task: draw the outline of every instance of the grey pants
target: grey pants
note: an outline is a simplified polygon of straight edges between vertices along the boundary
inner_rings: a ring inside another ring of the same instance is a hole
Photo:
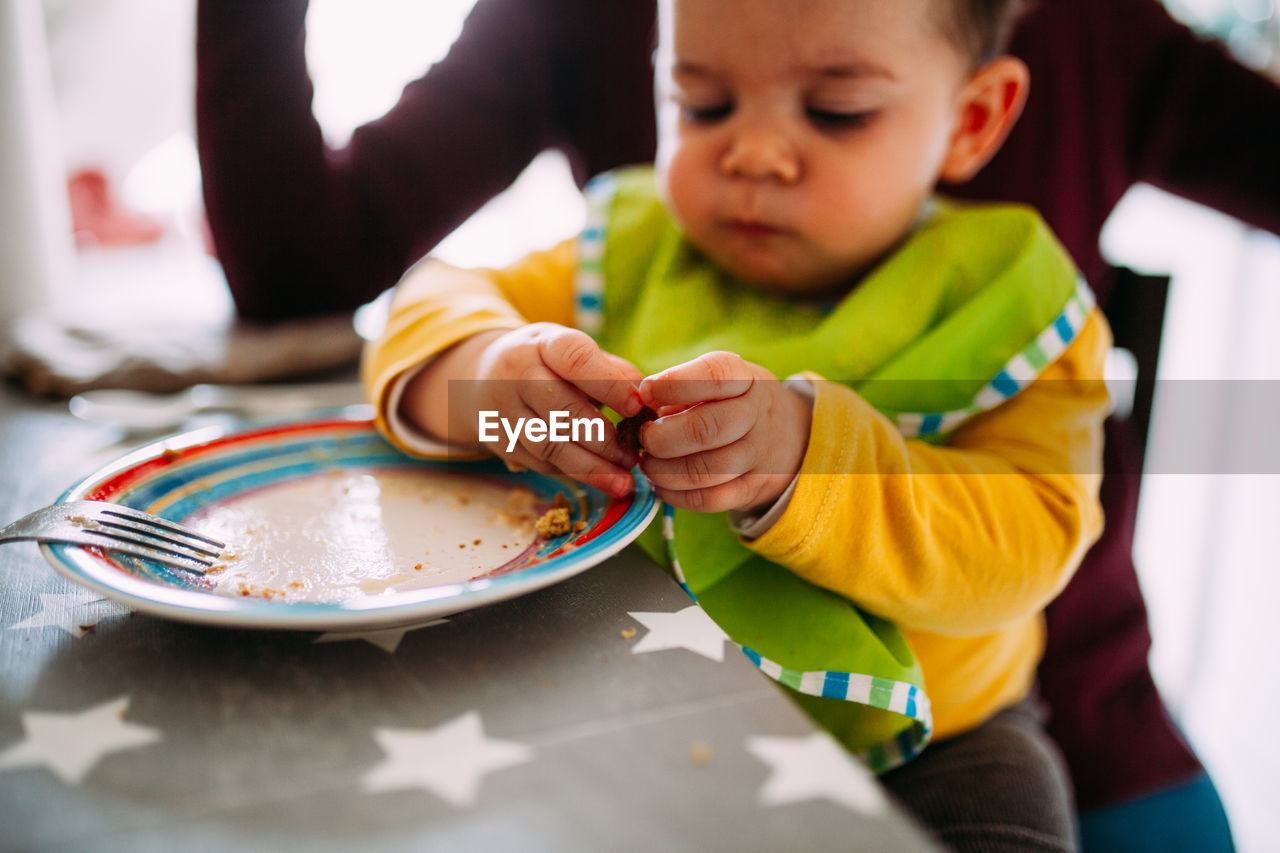
[[[1025,699],[965,734],[929,745],[917,759],[881,777],[883,783],[942,843],[953,850],[977,853],[1002,853],[1006,851],[1074,851],[1079,849],[1074,826],[1074,807],[1068,774],[1059,752],[1042,727],[1042,718],[1033,699]]]

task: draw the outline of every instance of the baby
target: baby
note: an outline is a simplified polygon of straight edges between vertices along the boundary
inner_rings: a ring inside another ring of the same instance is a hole
[[[1070,261],[1033,211],[1011,206],[962,206],[934,196],[937,181],[965,181],[992,156],[1015,121],[1030,87],[1026,67],[1000,51],[1017,6],[1010,0],[673,0],[661,3],[656,63],[660,141],[657,166],[602,175],[588,188],[589,222],[580,237],[503,270],[464,271],[426,260],[399,285],[386,331],[366,352],[365,377],[383,431],[406,451],[427,454],[485,446],[514,465],[571,476],[621,497],[629,492],[636,463],[666,505],[665,541],[649,541],[703,608],[818,721],[869,762],[889,788],[954,847],[1031,839],[1052,850],[1073,845],[1069,788],[1029,698],[1044,635],[1040,614],[1100,531],[1101,424],[1109,405],[1100,378],[1110,333]],[[598,417],[602,404],[629,418],[647,409],[659,416],[640,427],[642,455],[619,442],[613,430],[574,442],[481,435],[482,412],[509,418]]]

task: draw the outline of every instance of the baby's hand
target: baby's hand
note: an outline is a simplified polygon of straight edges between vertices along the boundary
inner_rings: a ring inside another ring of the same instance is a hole
[[[603,440],[595,440],[594,431],[584,429],[579,441],[532,440],[522,429],[514,439],[504,426],[492,429],[498,440],[482,441],[477,427],[475,438],[508,463],[550,474],[565,474],[616,496],[627,495],[633,487],[630,469],[638,462],[635,454],[619,447],[613,426],[600,414],[599,403],[605,404],[627,417],[643,409],[635,387],[643,374],[626,360],[604,351],[586,333],[550,323],[537,323],[493,336],[478,354],[474,375],[477,381],[464,384],[464,410],[474,414],[477,425],[480,411],[496,412],[513,427],[519,418],[549,420],[552,412],[568,412],[568,419],[591,419],[603,423]]]
[[[639,388],[643,402],[662,416],[640,428],[645,455],[640,465],[661,499],[675,506],[702,512],[757,509],[776,502],[799,470],[807,446],[812,410],[806,399],[788,389],[767,370],[730,352],[713,352],[644,379]]]

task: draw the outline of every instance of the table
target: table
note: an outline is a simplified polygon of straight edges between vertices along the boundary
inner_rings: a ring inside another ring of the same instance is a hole
[[[55,574],[33,544],[0,546],[0,850],[58,849],[415,850],[928,849],[930,845],[878,788],[730,644],[644,650],[674,636],[662,619],[689,617],[690,599],[660,569],[630,550],[560,585],[417,629],[352,636],[199,627],[133,614]],[[38,401],[13,388],[0,388],[0,521],[5,523],[56,499],[66,486],[138,443],[112,428],[78,422],[61,403]]]

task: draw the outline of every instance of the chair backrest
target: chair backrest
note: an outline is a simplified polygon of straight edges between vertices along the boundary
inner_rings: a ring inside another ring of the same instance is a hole
[[[1131,430],[1139,456],[1137,473],[1141,473],[1149,431],[1157,372],[1170,280],[1168,276],[1145,275],[1128,268],[1117,267],[1110,270],[1111,281],[1105,291],[1108,295],[1104,310],[1112,329],[1116,347],[1123,348],[1132,354],[1137,365],[1137,377],[1133,392],[1133,403],[1129,417],[1132,421]]]

